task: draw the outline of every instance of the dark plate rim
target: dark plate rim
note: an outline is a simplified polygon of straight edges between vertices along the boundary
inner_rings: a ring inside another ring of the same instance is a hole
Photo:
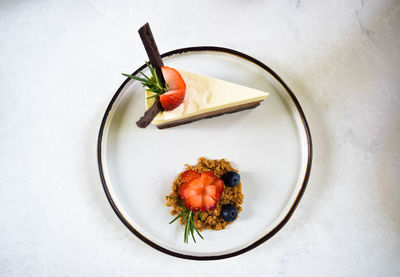
[[[106,182],[103,169],[102,151],[102,142],[104,129],[110,110],[121,92],[130,79],[128,78],[122,83],[112,98],[106,110],[101,122],[98,138],[97,147],[98,166],[102,185],[108,201],[117,216],[128,229],[141,240],[150,246],[166,254],[180,258],[194,260],[215,260],[233,257],[244,253],[262,244],[276,234],[290,219],[298,205],[304,193],[310,176],[312,161],[312,142],[310,129],[303,111],[299,102],[292,91],[280,77],[279,75],[266,65],[258,60],[246,54],[227,48],[215,46],[196,46],[177,49],[165,53],[161,55],[163,58],[172,56],[177,54],[181,54],[189,52],[199,52],[203,51],[210,52],[214,51],[237,56],[253,63],[270,73],[284,88],[295,105],[301,119],[307,139],[308,153],[307,166],[302,185],[293,203],[284,218],[269,232],[253,243],[237,251],[221,255],[201,256],[188,255],[175,252],[160,246],[144,236],[133,227],[125,218],[114,202],[111,195]],[[131,75],[135,75],[146,67],[145,63]]]

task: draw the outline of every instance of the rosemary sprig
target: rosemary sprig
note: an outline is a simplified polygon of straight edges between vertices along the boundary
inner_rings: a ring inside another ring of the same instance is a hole
[[[170,224],[174,222],[180,218],[182,218],[182,223],[183,223],[185,227],[184,232],[184,242],[188,244],[188,239],[190,234],[191,235],[194,242],[196,243],[196,238],[195,240],[194,232],[196,232],[200,238],[204,239],[197,228],[196,227],[194,223],[194,218],[195,212],[187,208],[183,205],[182,206],[182,211],[172,220],[168,223]],[[169,196],[166,197],[175,200],[180,200],[173,197]],[[201,216],[201,214],[198,215]]]
[[[151,75],[150,77],[149,77],[142,72],[140,70],[139,74],[143,76],[143,78],[128,74],[124,73],[122,73],[123,76],[136,80],[140,82],[141,82],[142,86],[148,88],[146,89],[156,94],[153,95],[146,98],[148,99],[154,97],[158,97],[162,94],[168,91],[168,86],[167,84],[163,85],[162,84],[154,68],[147,62],[146,63],[146,64],[150,71]]]

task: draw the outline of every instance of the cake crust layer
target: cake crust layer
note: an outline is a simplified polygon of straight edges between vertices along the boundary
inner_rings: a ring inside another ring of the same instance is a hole
[[[254,108],[260,105],[260,103],[264,100],[260,100],[260,101],[253,102],[240,105],[226,108],[214,111],[212,111],[198,115],[176,120],[171,122],[164,123],[156,125],[158,129],[163,129],[173,127],[184,124],[193,122],[198,120],[215,117],[220,116],[224,114],[227,114],[241,111]]]

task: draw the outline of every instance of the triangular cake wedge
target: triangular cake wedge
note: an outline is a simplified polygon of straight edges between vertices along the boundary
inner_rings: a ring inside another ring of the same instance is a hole
[[[167,128],[191,122],[202,119],[240,111],[257,107],[269,94],[262,91],[221,80],[177,69],[186,83],[186,93],[184,101],[179,107],[171,111],[165,111],[161,112],[153,119],[152,123],[160,129]],[[154,94],[147,90],[146,95],[146,108],[151,107],[155,98],[147,98]]]

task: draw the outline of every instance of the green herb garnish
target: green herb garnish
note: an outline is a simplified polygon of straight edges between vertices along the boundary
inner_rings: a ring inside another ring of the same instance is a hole
[[[146,89],[156,94],[149,97],[147,97],[147,99],[155,97],[159,97],[162,94],[168,91],[168,86],[167,84],[163,85],[158,77],[156,72],[154,68],[147,62],[146,63],[146,64],[150,71],[151,75],[150,77],[149,77],[142,72],[138,72],[143,76],[143,78],[128,74],[124,73],[122,73],[122,75],[127,77],[138,81],[142,83],[142,86],[148,88]]]
[[[171,221],[168,223],[170,224],[174,222],[180,218],[182,218],[182,223],[183,223],[185,227],[184,236],[184,242],[188,244],[188,240],[190,234],[191,235],[194,242],[196,243],[196,240],[194,236],[194,232],[196,232],[200,238],[204,239],[197,228],[196,227],[194,223],[194,218],[195,212],[187,208],[182,204],[182,208],[183,210]],[[170,196],[167,196],[167,198],[170,198],[176,200],[180,200]],[[199,212],[199,216],[201,217],[201,212]]]

